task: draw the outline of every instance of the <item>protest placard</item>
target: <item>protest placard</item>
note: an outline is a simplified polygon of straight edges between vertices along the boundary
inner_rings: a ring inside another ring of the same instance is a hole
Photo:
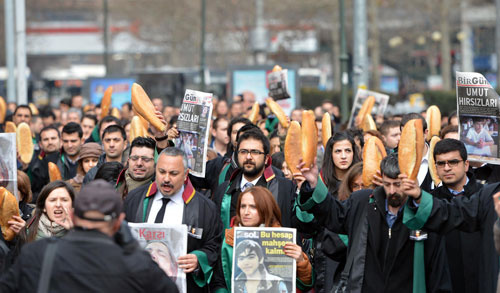
[[[208,145],[208,140],[213,107],[212,100],[212,94],[188,89],[185,93],[177,123],[180,137],[176,146],[185,152],[188,160],[188,166],[194,176],[205,177],[206,156]]]
[[[288,88],[288,73],[287,69],[277,71],[273,71],[267,74],[267,83],[269,91],[269,96],[275,100],[279,100],[286,99],[290,98],[290,94]]]
[[[0,186],[4,187],[12,193],[19,200],[18,196],[17,179],[17,162],[16,151],[17,153],[16,144],[16,133],[0,133]]]
[[[167,226],[163,224],[133,223],[128,223],[133,235],[138,241],[142,248],[143,248],[150,253],[153,259],[158,265],[176,284],[180,292],[186,293],[187,289],[186,284],[186,276],[182,269],[178,267],[177,262],[178,257],[187,254],[187,226],[183,225]]]
[[[372,109],[372,115],[384,115],[389,100],[389,96],[384,94],[373,91],[371,91],[364,89],[358,89],[356,95],[354,99],[353,106],[351,112],[351,114],[347,128],[351,128],[355,126],[355,119],[354,119],[357,115],[362,106],[363,102],[370,96],[375,96],[375,103]],[[375,116],[374,119],[375,121]]]
[[[469,160],[473,161],[486,162],[494,164],[500,164],[499,141],[498,131],[499,109],[498,107],[499,99],[498,95],[485,77],[481,74],[473,72],[456,72],[457,113],[459,121],[459,128],[460,140],[465,144],[467,151]]]
[[[275,292],[279,293],[296,291],[296,268],[295,259],[285,255],[283,249],[285,244],[291,242],[295,243],[296,235],[296,229],[288,228],[237,227],[235,227],[235,236],[233,253],[232,288],[232,292],[242,293],[245,292]],[[251,288],[257,288],[257,291],[250,289]]]

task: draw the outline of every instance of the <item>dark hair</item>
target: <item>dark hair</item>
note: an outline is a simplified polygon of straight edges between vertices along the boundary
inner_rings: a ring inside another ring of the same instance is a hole
[[[380,168],[382,176],[386,176],[392,179],[397,179],[400,172],[398,160],[398,156],[396,153],[392,153],[388,155],[381,161],[380,166]]]
[[[15,110],[13,114],[15,116],[19,108],[20,109],[28,109],[30,113],[30,117],[31,116],[33,115],[31,109],[28,105],[22,104],[24,105],[18,105]]]
[[[242,133],[241,134],[239,138],[238,138],[236,151],[238,151],[241,143],[242,142],[248,139],[253,139],[261,141],[262,144],[264,149],[264,154],[267,155],[269,154],[270,146],[269,140],[267,138],[262,132],[260,129],[251,129]]]
[[[118,125],[120,125],[120,120],[114,116],[108,115],[109,116],[106,116],[99,122],[98,126],[98,130],[101,131],[101,127],[103,123],[115,122]]]
[[[415,113],[410,113],[403,115],[400,125],[401,129],[402,129],[407,122],[413,119],[420,119],[422,120],[423,130],[424,133],[427,128],[427,124],[426,121],[421,114]]]
[[[455,151],[459,151],[461,159],[465,161],[468,159],[467,151],[463,142],[455,139],[447,138],[437,142],[434,148],[434,150],[433,154],[434,160],[436,160],[436,156],[439,155]]]
[[[20,201],[18,202],[30,203],[32,199],[32,194],[30,180],[27,174],[22,171],[18,170],[17,171],[17,179],[18,189],[21,194],[19,195]]]
[[[173,115],[175,116],[172,116],[169,122],[169,125],[171,128],[174,123],[177,123],[178,119],[178,115]]]
[[[50,117],[55,120],[57,118],[50,107],[46,107],[39,111],[39,115],[42,119]]]
[[[217,117],[213,122],[213,128],[215,131],[218,127],[219,122],[222,120],[228,121],[228,119],[224,116],[220,116],[222,117]]]
[[[90,119],[94,121],[94,125],[97,125],[98,123],[98,121],[96,115],[89,114],[85,114],[85,116],[84,114],[81,120],[82,123],[85,118]]]
[[[246,250],[250,250],[251,252],[255,252],[260,260],[264,258],[264,252],[263,254],[262,248],[259,243],[253,240],[249,239],[245,239],[236,245],[235,250],[235,256],[237,257],[241,254],[245,252]]]
[[[110,133],[119,132],[121,133],[123,139],[126,140],[126,133],[124,129],[124,128],[119,125],[111,125],[107,127],[106,128],[103,133],[101,139],[103,139],[106,135],[106,134]]]
[[[72,201],[72,207],[74,204],[75,192],[72,186],[68,183],[64,181],[60,180],[55,181],[51,182],[44,186],[40,192],[37,198],[36,202],[36,206],[33,217],[33,220],[29,227],[28,240],[30,242],[35,240],[38,231],[38,227],[40,219],[45,208],[45,202],[48,197],[55,189],[62,188],[66,189]]]
[[[130,146],[130,154],[131,154],[134,147],[144,147],[152,149],[154,153],[156,147],[156,143],[154,139],[147,137],[136,137],[132,142]]]
[[[120,174],[124,167],[120,162],[106,162],[99,167],[95,176],[94,180],[97,179],[102,179],[114,185],[117,182],[119,174]]]
[[[339,132],[332,136],[328,141],[325,148],[324,157],[322,167],[322,172],[323,178],[328,189],[331,193],[335,193],[338,187],[339,180],[336,173],[332,155],[334,144],[344,140],[348,140],[351,144],[353,152],[353,159],[350,168],[359,161],[359,157],[357,148],[353,138],[348,133],[344,131],[345,132]]]
[[[397,127],[399,128],[401,124],[400,123],[399,121],[391,120],[387,120],[383,122],[379,130],[382,135],[386,136],[391,128],[395,128]]]
[[[80,125],[74,122],[69,122],[63,127],[62,132],[67,134],[78,133],[79,138],[82,138],[83,134],[83,131]]]
[[[68,105],[66,106],[71,106],[71,102],[72,98],[65,98],[61,100],[60,103],[61,104]]]
[[[132,108],[132,104],[129,102],[127,102],[123,104],[122,107],[125,106],[127,106],[129,112]]]
[[[357,163],[352,165],[348,171],[345,175],[344,179],[341,183],[338,194],[338,200],[342,201],[347,199],[352,193],[354,191],[350,188],[356,178],[357,177],[362,175],[363,163],[364,162],[359,162]]]
[[[271,157],[272,165],[280,170],[284,169],[283,168],[283,163],[285,160],[284,153],[282,152],[275,152]]]
[[[458,125],[447,125],[441,130],[440,134],[440,138],[442,139],[449,133],[455,132],[458,133]]]
[[[269,138],[270,140],[276,137],[279,137],[278,132],[278,130],[274,130],[274,132],[273,130],[269,136]]]
[[[50,130],[54,130],[56,131],[59,138],[61,137],[60,134],[60,133],[57,127],[53,124],[51,125],[49,125],[41,129],[40,133],[39,134],[41,139],[41,137],[43,132],[45,132]]]
[[[228,125],[227,133],[229,137],[231,137],[232,129],[235,124],[240,123],[244,123],[245,125],[252,124],[252,122],[246,118],[245,118],[242,117],[232,118]]]
[[[238,141],[241,134],[247,131],[252,130],[257,130],[262,132],[262,130],[256,125],[252,123],[253,124],[247,124],[243,126],[238,130],[236,138],[236,141]]]
[[[353,139],[357,139],[356,138],[360,141],[360,145],[361,149],[357,149],[358,153],[361,153],[364,146],[364,137],[363,132],[361,129],[355,128],[350,128],[346,130],[346,133],[352,137]]]

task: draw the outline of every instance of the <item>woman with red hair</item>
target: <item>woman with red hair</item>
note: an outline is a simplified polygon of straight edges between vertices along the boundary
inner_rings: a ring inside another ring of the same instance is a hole
[[[267,188],[256,186],[246,190],[239,195],[236,208],[236,214],[232,222],[232,227],[281,227],[281,212],[277,203],[272,194]],[[212,290],[215,292],[229,292],[231,288],[232,262],[234,241],[234,228],[230,228],[225,230],[225,238],[222,245],[222,251],[219,264],[215,269],[214,278],[211,283]],[[311,288],[313,283],[312,276],[312,267],[307,256],[302,250],[300,246],[294,243],[286,243],[283,249],[284,254],[295,259],[297,268],[297,287],[303,290]],[[258,286],[258,292],[265,289],[272,285],[264,280]],[[246,286],[250,284],[245,284],[244,292],[250,292]]]

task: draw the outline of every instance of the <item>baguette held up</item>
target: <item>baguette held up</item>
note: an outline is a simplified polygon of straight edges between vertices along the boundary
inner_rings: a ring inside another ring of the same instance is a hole
[[[421,163],[424,147],[423,123],[421,119],[412,119],[406,123],[402,130],[401,137],[398,148],[398,161],[401,174],[407,175],[410,179],[415,180],[417,177]]]
[[[162,123],[162,122],[155,114],[155,110],[154,106],[146,93],[142,87],[139,84],[135,83],[132,86],[132,103],[134,110],[137,114],[141,116],[145,119],[154,127],[163,133],[166,129],[166,125]]]
[[[13,216],[19,216],[20,214],[18,203],[14,195],[10,192],[4,187],[0,187],[0,224],[3,238],[7,241],[12,241],[16,235],[14,231],[8,227],[11,226],[7,223],[12,219]]]
[[[380,169],[380,164],[383,158],[387,155],[383,142],[379,138],[375,136],[371,136],[365,143],[363,150],[363,164],[362,175],[363,185],[367,188],[371,186],[373,181],[373,177]]]

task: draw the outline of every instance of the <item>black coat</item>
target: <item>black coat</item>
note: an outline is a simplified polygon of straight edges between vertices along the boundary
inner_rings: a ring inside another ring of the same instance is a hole
[[[182,223],[188,225],[188,231],[196,230],[202,234],[200,240],[195,235],[188,232],[188,238],[187,249],[188,253],[193,253],[193,251],[202,252],[206,257],[206,262],[197,255],[201,268],[214,268],[216,264],[221,248],[222,238],[222,223],[213,202],[196,191],[195,194],[189,199],[183,196],[185,202]],[[156,192],[156,182],[150,185],[146,185],[139,187],[128,193],[124,205],[127,221],[139,223],[145,222],[147,218],[152,205],[152,199],[147,202],[146,216],[143,214],[146,196],[148,195],[153,197]],[[202,279],[207,277],[211,274],[200,269],[192,273],[187,274],[187,292],[208,292],[208,285],[202,288],[197,286],[194,279],[196,274],[196,279]],[[189,194],[194,190],[189,182],[185,185],[184,194]]]
[[[283,227],[292,227],[292,211],[296,193],[295,194],[296,187],[293,182],[285,178],[274,175],[274,170],[269,165],[258,181],[256,185],[268,188],[273,195],[280,208],[282,217],[281,219]],[[217,206],[219,211],[221,211],[221,206],[223,197],[227,189],[227,194],[231,196],[230,219],[231,219],[236,215],[235,211],[239,195],[241,192],[240,184],[243,175],[240,169],[237,169],[232,175],[230,180],[226,181],[219,186],[218,187],[213,195],[213,199]],[[270,180],[266,180],[267,177]]]
[[[453,292],[479,292],[479,261],[481,257],[481,251],[477,249],[478,243],[481,243],[481,236],[480,232],[468,233],[455,230],[445,235],[445,242],[446,252],[448,260],[453,289]],[[474,193],[478,191],[482,188],[481,184],[477,183],[472,173],[468,173],[469,180],[468,184],[464,186],[464,196],[469,197]],[[449,191],[448,186],[443,185],[433,190],[432,195],[438,198],[450,201],[453,199],[454,195]]]
[[[436,232],[444,235],[456,229],[465,232],[479,232],[479,240],[476,244],[476,248],[480,251],[478,275],[479,277],[479,289],[475,292],[496,292],[496,287],[498,276],[499,260],[495,249],[493,237],[493,226],[498,216],[495,211],[492,195],[500,189],[500,183],[485,185],[476,193],[469,197],[460,196],[452,198],[451,200],[441,200],[426,193],[422,194],[421,204],[426,201],[432,203],[432,208],[429,216],[421,222],[424,223],[423,229]],[[409,201],[405,217],[409,220],[406,224],[411,226],[411,219],[419,209],[414,206],[413,201]],[[467,266],[470,264],[463,264]]]
[[[31,181],[31,187],[33,195],[32,203],[33,201],[35,204],[39,193],[45,185],[49,183],[50,181],[48,170],[48,163],[51,162],[57,165],[57,162],[60,158],[60,152],[55,152],[48,154],[41,152],[38,156],[34,157],[30,163],[29,168],[29,173]]]
[[[385,202],[386,196],[383,188],[379,187],[374,190],[363,190],[353,193],[347,200],[342,203],[326,193],[326,187],[320,188],[316,187],[317,192],[310,188],[306,181],[302,187],[298,202],[302,210],[312,213],[319,223],[335,233],[348,235],[349,239],[348,254],[353,253],[354,261],[349,276],[349,289],[353,292],[412,292],[413,278],[413,269],[414,241],[409,239],[410,231],[402,222],[402,212],[399,213],[397,219],[391,228],[387,225]],[[427,292],[451,292],[451,287],[443,242],[438,235],[429,233],[428,239],[424,241],[424,256]],[[366,248],[353,251],[352,248],[357,241],[365,243]],[[361,233],[357,233],[358,229],[368,229],[365,236]]]
[[[138,249],[128,254],[108,236],[94,230],[82,230],[78,229],[69,233],[61,239],[55,240],[47,238],[25,245],[18,259],[11,269],[0,279],[0,292],[6,293],[11,292],[36,292],[38,284],[45,251],[49,241],[58,241],[58,246],[51,276],[49,292],[178,292],[175,285],[144,250]]]

